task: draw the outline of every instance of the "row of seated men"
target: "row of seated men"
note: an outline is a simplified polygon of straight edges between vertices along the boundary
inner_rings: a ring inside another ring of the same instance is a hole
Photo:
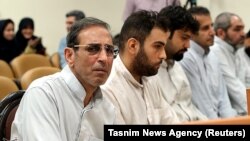
[[[247,115],[246,88],[236,75],[235,58],[234,54],[238,45],[242,43],[245,38],[243,20],[236,14],[225,12],[219,14],[213,23],[208,9],[204,7],[193,7],[187,11],[184,7],[177,6],[169,6],[162,9],[159,13],[150,11],[139,11],[134,13],[127,18],[121,30],[119,40],[119,55],[114,59],[115,48],[112,41],[112,37],[107,23],[96,18],[88,17],[78,21],[72,26],[67,36],[67,46],[64,50],[65,57],[67,64],[59,73],[38,79],[30,85],[20,103],[11,128],[11,139],[24,140],[87,140],[103,140],[103,125],[108,124],[176,124],[199,120],[235,117]]]

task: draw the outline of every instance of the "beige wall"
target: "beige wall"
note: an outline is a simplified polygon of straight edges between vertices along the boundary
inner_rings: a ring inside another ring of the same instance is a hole
[[[111,25],[112,35],[118,33],[122,25],[122,20],[121,15],[123,10],[124,0],[0,0],[0,19],[5,18],[12,18],[18,28],[19,20],[25,16],[29,16],[33,18],[35,22],[35,34],[42,37],[43,42],[47,49],[49,54],[51,54],[57,50],[60,38],[66,34],[65,23],[65,13],[73,9],[79,9],[84,11],[87,16],[93,16],[101,19],[107,22]]]
[[[249,17],[250,9],[248,9],[250,4],[250,1],[248,0],[197,0],[197,4],[200,5],[207,7],[210,10],[213,21],[216,17],[216,16],[222,12],[232,12],[238,15],[242,18],[244,23],[245,23],[245,32],[247,32],[250,28],[250,18],[247,17]],[[181,0],[182,5],[184,5],[186,2],[186,0]]]
[[[60,38],[66,34],[65,23],[65,13],[73,9],[79,9],[84,11],[87,16],[93,16],[101,19],[107,22],[111,25],[112,34],[115,34],[119,32],[122,25],[122,14],[125,0],[0,0],[0,18],[12,18],[15,22],[17,28],[19,21],[22,17],[29,16],[33,18],[35,22],[35,34],[42,37],[44,45],[47,47],[49,55],[57,50]],[[250,4],[250,0],[197,0],[198,4],[208,7],[210,10],[213,18],[213,20],[218,13],[225,11],[230,11],[236,13],[242,17],[246,25],[246,30],[250,28],[250,19],[246,18],[250,15],[248,13],[243,11],[250,11],[247,9]],[[186,0],[181,0],[182,4],[185,4]]]

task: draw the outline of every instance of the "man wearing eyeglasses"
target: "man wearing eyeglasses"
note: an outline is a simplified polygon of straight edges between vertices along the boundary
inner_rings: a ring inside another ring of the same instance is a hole
[[[116,123],[115,111],[114,106],[103,98],[102,92],[99,86],[106,81],[110,73],[114,55],[114,48],[108,24],[95,18],[88,17],[81,20],[73,25],[67,37],[67,47],[65,50],[65,57],[68,65],[65,66],[61,72],[38,79],[31,84],[27,90],[21,102],[12,125],[11,140],[17,139],[19,141],[33,141],[37,140],[46,141],[70,141],[103,140],[103,125]]]
[[[176,123],[179,121],[175,113],[167,103],[163,101],[163,99],[159,89],[157,81],[148,76],[156,75],[163,59],[166,59],[165,47],[167,39],[169,35],[168,29],[165,25],[168,23],[163,19],[159,19],[157,13],[142,10],[134,13],[127,18],[120,32],[120,41],[119,54],[114,61],[114,64],[109,78],[105,84],[101,86],[105,95],[115,106],[117,110],[117,117],[125,124],[169,124]]]

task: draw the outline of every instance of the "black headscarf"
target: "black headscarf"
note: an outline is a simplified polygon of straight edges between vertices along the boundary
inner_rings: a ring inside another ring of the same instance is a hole
[[[22,31],[24,29],[29,27],[33,29],[34,31],[34,22],[31,18],[27,17],[25,18],[24,18],[20,21],[18,30],[16,34],[16,42],[18,46],[20,53],[24,52],[24,51],[27,46],[30,39],[27,39],[23,36]],[[41,42],[40,44],[39,44],[35,47],[36,49],[36,53],[40,54],[45,55],[45,48],[42,44]],[[37,37],[38,36],[32,35],[31,39],[36,39]]]
[[[4,20],[0,20],[0,59],[4,60],[8,63],[14,58],[19,55],[18,54],[18,53],[16,45],[14,39],[12,40],[7,40],[4,36],[4,31],[8,24],[11,23],[14,25],[14,22],[10,19],[6,19]]]

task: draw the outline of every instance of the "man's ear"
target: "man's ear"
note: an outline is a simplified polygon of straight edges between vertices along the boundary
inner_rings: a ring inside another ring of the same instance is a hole
[[[128,38],[127,45],[127,49],[130,54],[134,54],[134,55],[138,53],[140,49],[140,45],[139,41],[134,38],[130,38],[129,40]]]
[[[68,65],[71,67],[73,66],[75,58],[75,52],[73,48],[68,47],[67,46],[64,50],[65,59]]]
[[[222,39],[225,39],[226,34],[224,30],[220,28],[221,29],[217,29],[216,34],[216,35]]]

